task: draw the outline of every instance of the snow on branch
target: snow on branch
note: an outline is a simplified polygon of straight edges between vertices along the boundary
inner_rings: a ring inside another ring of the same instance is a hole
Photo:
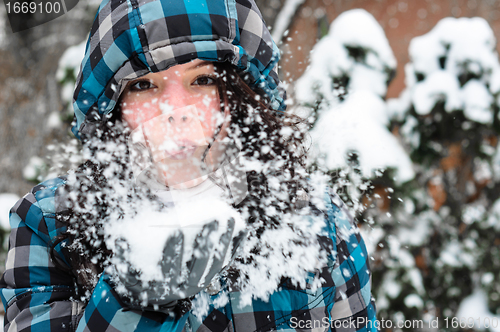
[[[396,61],[384,32],[373,16],[361,8],[342,13],[331,25],[328,35],[318,42],[312,51],[310,66],[296,84],[295,93],[298,106],[293,110],[297,114],[308,119],[314,126],[310,133],[313,143],[311,157],[312,161],[321,164],[329,170],[341,169],[349,165],[348,157],[354,153],[357,157],[362,176],[369,179],[381,170],[390,168],[395,170],[397,181],[402,182],[410,180],[414,177],[410,159],[387,127],[389,123],[389,116],[384,99],[388,84],[395,73]]]
[[[492,106],[499,103],[494,98],[500,93],[500,66],[496,49],[496,40],[492,30],[483,18],[475,17],[473,18],[444,18],[427,34],[415,38],[410,42],[409,53],[411,62],[407,64],[405,69],[407,90],[405,102],[400,101],[399,106],[395,106],[394,112],[405,112],[412,104],[417,114],[422,115],[428,114],[433,110],[437,103],[444,103],[444,111],[449,112],[461,109],[467,119],[481,124],[491,124],[493,120]]]

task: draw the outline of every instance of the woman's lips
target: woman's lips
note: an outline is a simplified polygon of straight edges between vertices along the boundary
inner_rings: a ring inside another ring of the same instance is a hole
[[[178,149],[172,150],[165,150],[165,152],[168,158],[177,160],[186,159],[192,156],[198,147],[199,146],[191,145],[180,145]]]
[[[192,156],[198,148],[203,145],[197,144],[202,142],[195,142],[191,140],[185,139],[175,141],[175,147],[170,149],[166,149],[165,152],[168,158],[177,160],[186,159]]]

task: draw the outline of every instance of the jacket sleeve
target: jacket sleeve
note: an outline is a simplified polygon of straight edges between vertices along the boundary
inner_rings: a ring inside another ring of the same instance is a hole
[[[13,206],[10,216],[11,231],[5,272],[0,282],[0,294],[5,308],[4,331],[45,331],[49,332],[76,331],[182,331],[187,316],[177,319],[173,316],[152,312],[146,313],[127,309],[122,304],[105,274],[100,278],[88,304],[73,299],[77,287],[74,275],[56,266],[52,260],[50,253],[51,239],[64,231],[64,226],[55,221],[54,192],[63,180],[57,179],[42,184],[36,187]],[[67,264],[59,246],[56,250],[56,258]]]
[[[336,240],[336,259],[331,273],[335,289],[334,304],[330,313],[330,326],[332,330],[365,331],[377,331],[376,311],[374,300],[371,294],[371,273],[369,265],[369,257],[365,244],[353,219],[338,196],[334,196],[331,201],[332,205],[328,212],[329,220],[333,220],[335,226]]]

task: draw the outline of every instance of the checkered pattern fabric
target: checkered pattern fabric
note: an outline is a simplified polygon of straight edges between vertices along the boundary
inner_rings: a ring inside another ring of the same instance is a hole
[[[220,62],[226,61],[237,67],[241,73],[248,73],[252,79],[251,87],[257,87],[265,91],[270,98],[272,108],[282,111],[286,107],[278,89],[279,80],[275,69],[279,58],[279,50],[273,41],[258,9],[253,0],[104,0],[99,9],[91,30],[80,72],[77,79],[73,105],[77,122],[73,131],[78,138],[82,124],[96,121],[95,114],[109,114],[113,109],[128,80],[134,79],[150,72],[157,72],[167,69],[172,65],[184,63],[196,59]]]
[[[190,312],[179,318],[159,312],[144,312],[131,310],[122,303],[107,275],[103,273],[87,304],[72,299],[77,288],[74,274],[56,267],[49,256],[49,248],[54,238],[66,229],[55,220],[57,193],[57,188],[65,183],[65,178],[58,178],[38,185],[12,208],[10,220],[12,229],[5,272],[0,282],[0,294],[6,310],[4,331],[116,331],[223,332],[306,331],[310,332],[331,331],[374,331],[375,309],[370,290],[370,273],[366,249],[357,229],[340,201],[334,203],[327,194],[327,207],[324,213],[328,229],[319,237],[323,245],[332,249],[328,264],[320,273],[324,281],[322,287],[313,292],[311,287],[299,288],[286,282],[270,296],[269,301],[255,300],[248,306],[242,306],[239,291],[228,288],[225,281],[221,279],[222,291],[229,293],[229,301],[225,306],[215,309],[218,295],[209,296],[210,308],[206,316],[199,319]],[[61,247],[56,247],[56,259],[66,262]]]

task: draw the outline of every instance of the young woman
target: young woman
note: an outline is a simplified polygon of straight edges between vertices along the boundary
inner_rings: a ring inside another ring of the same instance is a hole
[[[375,310],[370,291],[370,274],[365,246],[345,208],[303,172],[302,134],[294,128],[294,118],[287,116],[275,69],[280,55],[253,0],[105,0],[101,5],[92,28],[74,96],[76,123],[72,131],[84,142],[87,161],[71,174],[37,185],[11,209],[12,230],[5,274],[1,281],[1,297],[6,309],[5,331],[224,331],[319,330],[375,331]]]

